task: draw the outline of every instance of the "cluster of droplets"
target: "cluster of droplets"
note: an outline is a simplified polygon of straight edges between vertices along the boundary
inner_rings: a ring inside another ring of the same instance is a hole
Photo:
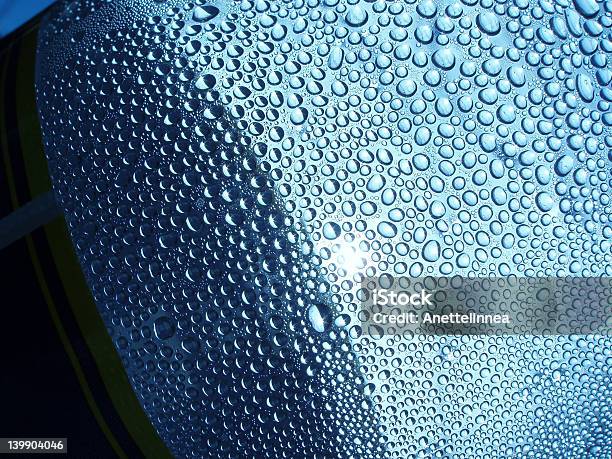
[[[183,57],[173,40],[181,43],[179,22],[157,16],[117,30],[64,31],[51,20],[41,37],[39,100],[50,167],[90,286],[136,391],[161,436],[177,457],[294,457],[297,450],[309,457],[380,457],[385,446],[363,391],[364,379],[347,344],[347,332],[340,329],[328,334],[331,311],[324,305],[316,270],[299,250],[300,235],[279,206],[267,168],[251,152],[251,139],[227,119],[212,77],[198,77],[198,64]],[[195,8],[188,34],[194,34],[219,11],[206,6]],[[65,40],[72,52],[60,65],[55,40]],[[117,15],[118,4],[111,4],[95,13]],[[84,50],[72,43],[90,40],[89,34],[98,35]],[[319,331],[309,325],[317,319],[321,323]]]
[[[591,0],[437,1],[334,0],[120,1],[62,1],[41,30],[37,86],[46,149],[55,186],[92,291],[141,401],[164,440],[179,457],[525,457],[607,457],[610,453],[610,341],[604,338],[394,337],[372,338],[358,325],[356,292],[364,275],[587,276],[611,275],[610,162],[612,147],[612,34],[612,5]]]
[[[378,382],[370,387],[390,439],[388,447],[394,458],[490,458],[531,457],[604,458],[610,448],[610,357],[603,357],[602,346],[607,346],[610,340],[573,338],[465,337],[458,338],[441,337],[410,343],[396,336],[378,341],[361,341],[368,349],[364,362]]]

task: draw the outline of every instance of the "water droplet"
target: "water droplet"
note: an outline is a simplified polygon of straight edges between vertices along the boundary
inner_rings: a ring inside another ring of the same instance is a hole
[[[368,20],[368,13],[360,4],[350,6],[345,16],[345,18],[348,24],[353,27],[359,27],[365,25]]]

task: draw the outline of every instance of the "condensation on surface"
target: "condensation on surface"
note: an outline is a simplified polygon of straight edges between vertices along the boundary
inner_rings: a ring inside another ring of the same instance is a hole
[[[39,40],[37,88],[45,145],[55,187],[92,292],[138,396],[164,441],[177,457],[608,458],[612,452],[610,339],[605,337],[371,337],[356,321],[359,280],[383,274],[418,276],[612,276],[610,208],[612,3],[594,1],[419,1],[298,0],[290,1],[82,1],[61,1],[42,28]]]

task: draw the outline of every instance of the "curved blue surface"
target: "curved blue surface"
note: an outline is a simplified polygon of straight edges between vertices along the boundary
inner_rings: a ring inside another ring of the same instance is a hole
[[[606,458],[612,450],[610,338],[603,336],[431,336],[375,338],[360,326],[357,313],[362,277],[382,275],[593,277],[611,275],[610,200],[612,6],[609,2],[557,0],[384,2],[331,0],[182,2],[82,0],[59,3],[40,31],[37,83],[38,103],[52,178],[88,282],[140,400],[160,434],[177,457]]]

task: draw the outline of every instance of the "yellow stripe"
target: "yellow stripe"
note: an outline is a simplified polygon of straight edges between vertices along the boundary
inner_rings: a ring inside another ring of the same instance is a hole
[[[63,327],[47,285],[31,236],[27,235],[26,240],[27,246],[36,275],[44,297],[47,303],[50,314],[59,336],[74,369],[79,383],[89,406],[102,431],[107,438],[113,449],[117,453],[118,457],[126,459],[128,458],[111,431],[98,407],[92,394],[85,376],[80,366],[79,361]]]
[[[31,237],[27,236],[26,241],[34,269],[49,311],[62,343],[73,367],[87,402],[92,412],[102,431],[119,457],[128,459],[127,457],[114,437],[103,417],[95,401],[74,351],[62,325],[53,301],[49,292]],[[0,81],[0,126],[2,129],[2,146],[6,175],[13,208],[17,208],[19,205],[8,148],[8,137],[5,122],[5,111],[4,88],[8,67],[8,59],[2,71],[2,77]],[[10,50],[12,50],[12,44]]]
[[[133,390],[120,359],[98,311],[87,284],[70,238],[63,218],[56,220],[45,226],[45,231],[56,266],[75,318],[95,362],[109,396],[127,431],[146,457],[164,459],[172,457],[166,446],[159,437],[142,408]],[[18,67],[17,93],[20,110],[19,127],[25,168],[29,186],[33,196],[47,192],[51,187],[46,160],[44,156],[38,121],[33,82],[37,33],[29,33],[23,40],[23,50]]]
[[[17,81],[16,88],[18,127],[22,154],[29,187],[32,197],[48,192],[52,187],[45,158],[43,154],[42,138],[40,132],[40,124],[37,112],[35,96],[35,83],[34,79],[37,38],[37,28],[20,37],[21,45],[19,60],[17,66]],[[42,164],[35,165],[43,167],[28,167],[30,163],[37,158],[41,158]]]

